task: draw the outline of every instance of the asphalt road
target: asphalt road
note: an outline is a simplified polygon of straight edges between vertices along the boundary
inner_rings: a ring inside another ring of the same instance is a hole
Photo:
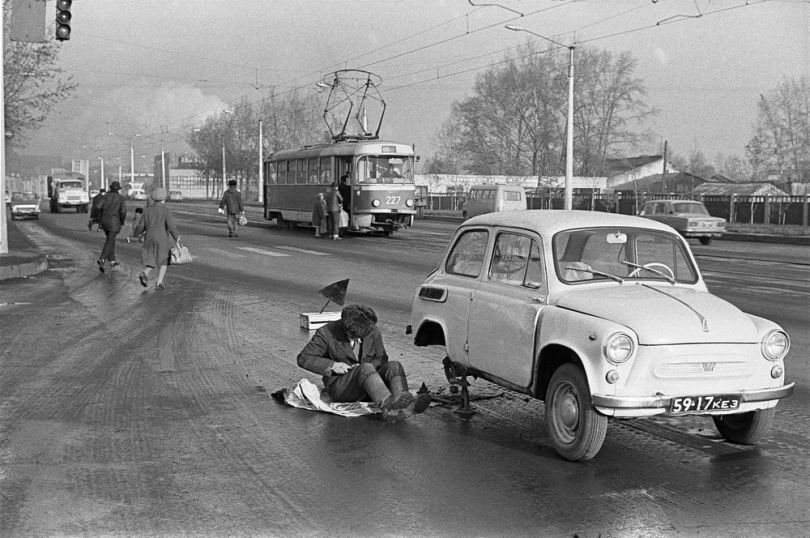
[[[405,333],[413,290],[438,261],[453,225],[426,221],[391,237],[348,237],[341,241],[315,240],[309,230],[287,230],[255,221],[231,241],[214,209],[184,205],[175,208],[183,238],[197,258],[193,264],[169,268],[165,291],[145,290],[137,283],[139,245],[119,244],[120,267],[103,275],[94,267],[104,236],[86,230],[86,215],[42,215],[41,220],[17,224],[51,259],[52,270],[32,278],[0,283],[0,505],[0,536],[56,535],[527,536],[804,536],[810,519],[810,477],[807,376],[810,281],[802,253],[789,246],[722,244],[694,248],[711,290],[746,310],[781,322],[793,336],[787,376],[800,382],[795,396],[780,404],[770,436],[756,448],[722,443],[709,420],[698,417],[611,422],[604,448],[593,461],[578,465],[559,460],[544,437],[542,404],[477,380],[470,389],[477,413],[466,421],[442,403],[405,424],[390,425],[371,418],[349,419],[286,407],[269,398],[268,393],[314,376],[297,368],[294,358],[310,335],[299,327],[299,313],[320,310],[325,301],[317,291],[330,282],[350,278],[347,301],[368,303],[377,310],[390,357],[403,361],[413,386],[423,382],[448,399],[437,350],[413,347]]]

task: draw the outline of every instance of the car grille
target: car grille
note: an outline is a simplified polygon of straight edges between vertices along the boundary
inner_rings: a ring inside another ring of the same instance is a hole
[[[703,362],[694,362],[672,363],[663,364],[656,366],[654,372],[657,378],[667,378],[702,377],[713,375],[726,377],[731,376],[747,376],[751,374],[753,370],[751,365],[747,362],[728,362],[707,361]]]

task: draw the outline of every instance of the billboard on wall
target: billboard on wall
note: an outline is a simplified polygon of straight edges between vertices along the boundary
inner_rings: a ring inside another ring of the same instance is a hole
[[[73,159],[71,165],[71,172],[82,174],[85,178],[89,178],[89,160],[83,159]]]

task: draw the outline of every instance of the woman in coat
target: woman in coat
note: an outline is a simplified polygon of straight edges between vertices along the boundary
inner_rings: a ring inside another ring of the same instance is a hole
[[[326,205],[323,193],[318,193],[313,209],[312,216],[312,224],[315,228],[315,237],[319,238],[323,235],[328,233],[328,227]]]
[[[163,283],[171,249],[170,236],[176,245],[179,240],[179,236],[169,209],[165,204],[166,192],[164,188],[157,188],[152,191],[151,197],[153,204],[145,208],[144,212],[133,233],[136,237],[145,232],[142,254],[142,259],[145,269],[139,275],[140,282],[144,287],[148,287],[148,280],[153,269],[157,267],[158,271],[156,289],[161,290],[165,289]]]

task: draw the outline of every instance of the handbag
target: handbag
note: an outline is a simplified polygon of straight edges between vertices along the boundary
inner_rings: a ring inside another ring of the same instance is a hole
[[[243,214],[238,217],[238,224],[241,226],[246,226],[248,222],[248,220],[244,214]]]
[[[193,261],[193,259],[188,248],[184,245],[183,245],[178,241],[176,245],[172,248],[170,252],[171,264],[182,264],[189,263]]]

